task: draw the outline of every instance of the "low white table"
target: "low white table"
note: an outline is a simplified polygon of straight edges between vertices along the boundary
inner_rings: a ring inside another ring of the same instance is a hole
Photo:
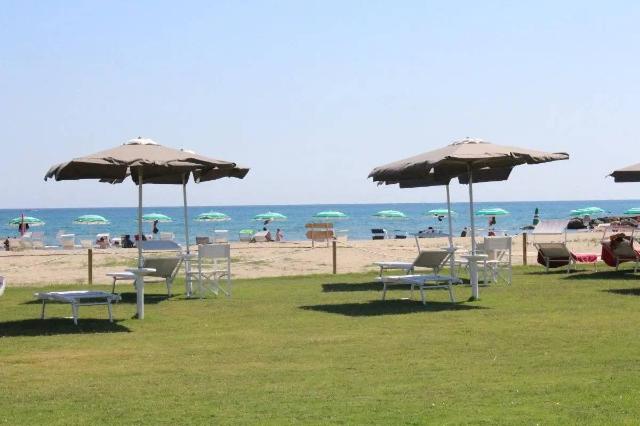
[[[138,319],[144,319],[144,276],[153,273],[157,270],[153,268],[139,268],[129,268],[125,269],[126,272],[130,272],[135,276],[136,298],[136,314]]]
[[[113,323],[111,303],[117,301],[121,300],[121,296],[110,293],[99,291],[63,291],[61,292],[41,292],[33,294],[37,299],[42,301],[41,319],[45,318],[45,307],[47,302],[66,303],[71,304],[73,321],[77,326],[78,314],[78,308],[81,306],[106,305],[108,310],[109,321]]]

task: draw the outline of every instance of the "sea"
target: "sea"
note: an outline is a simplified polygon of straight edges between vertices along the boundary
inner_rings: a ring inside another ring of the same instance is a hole
[[[279,227],[287,240],[305,240],[305,223],[330,221],[315,219],[314,215],[320,211],[335,210],[345,213],[349,218],[333,222],[335,228],[353,240],[371,239],[371,228],[384,228],[390,233],[414,233],[431,227],[446,233],[448,227],[445,217],[442,221],[426,214],[428,210],[447,207],[444,203],[404,203],[399,204],[347,204],[231,206],[193,206],[188,208],[190,240],[193,245],[196,236],[211,236],[214,230],[229,230],[230,240],[237,240],[239,231],[245,229],[261,230],[264,225],[262,221],[252,220],[255,215],[271,211],[285,215],[287,220],[266,224],[267,228],[273,232]],[[46,223],[42,226],[30,230],[44,232],[46,245],[56,245],[56,235],[61,232],[75,234],[77,239],[94,239],[97,233],[109,233],[113,236],[137,234],[137,207],[102,208],[80,208],[0,209],[0,234],[5,237],[18,235],[17,227],[7,224],[10,220],[21,215],[37,217]],[[484,208],[501,208],[508,211],[509,215],[497,217],[496,229],[511,235],[521,234],[523,227],[532,223],[535,209],[539,208],[540,219],[550,219],[569,218],[570,210],[587,207],[601,207],[609,216],[620,215],[630,207],[640,207],[640,200],[583,200],[573,201],[479,202],[474,205],[476,210]],[[185,243],[183,206],[145,207],[143,213],[162,213],[171,217],[173,221],[159,224],[160,231],[173,232],[178,243]],[[454,235],[459,235],[463,228],[470,225],[468,202],[452,202]],[[74,219],[83,214],[100,214],[111,222],[107,225],[80,225],[74,223]],[[193,220],[199,213],[218,211],[226,214],[232,219],[224,222],[198,222]],[[398,210],[407,215],[405,219],[379,219],[373,215],[380,210]],[[488,218],[476,216],[476,227],[487,229]],[[152,223],[144,223],[144,234],[151,234]]]

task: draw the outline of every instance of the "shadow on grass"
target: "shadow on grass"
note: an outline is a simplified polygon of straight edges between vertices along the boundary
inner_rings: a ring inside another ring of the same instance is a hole
[[[37,336],[61,335],[66,334],[99,333],[130,332],[129,328],[119,324],[118,321],[110,322],[106,319],[84,319],[80,318],[76,327],[71,319],[59,318],[48,318],[43,320],[39,319],[31,319],[0,322],[0,337]]]
[[[383,287],[382,283],[376,282],[365,282],[363,283],[330,283],[322,284],[322,288],[323,292],[346,292],[369,291],[382,291]]]
[[[640,288],[621,288],[619,289],[609,289],[603,290],[601,291],[619,295],[634,296],[640,296]]]
[[[571,275],[568,275],[562,279],[569,280],[637,280],[640,276],[633,273],[633,270],[622,270],[618,271],[613,270],[603,271]]]
[[[369,316],[394,315],[407,314],[421,312],[462,311],[481,309],[487,308],[457,303],[429,301],[424,306],[421,301],[403,300],[391,300],[383,301],[379,300],[362,303],[326,304],[320,305],[300,306],[300,309],[321,312],[337,314],[354,317]]]

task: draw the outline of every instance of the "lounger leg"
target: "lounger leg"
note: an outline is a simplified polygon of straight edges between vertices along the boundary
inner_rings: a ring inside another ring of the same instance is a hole
[[[109,319],[109,320],[112,324],[113,320],[112,311],[112,306],[110,300],[107,304]]]
[[[414,284],[415,283],[411,283],[410,290],[410,300],[413,300]]]
[[[111,294],[115,294],[115,290],[116,282],[117,281],[116,277],[113,277],[112,290]]]
[[[167,289],[168,297],[172,297],[172,280],[169,276],[169,278],[166,278],[166,285]]]
[[[387,283],[384,281],[383,280],[383,285],[382,300],[384,301],[386,298],[387,287]]]
[[[424,291],[424,289],[422,285],[419,286],[420,292],[422,303],[424,305],[426,305],[426,301]]]
[[[71,308],[72,306],[72,311],[73,321],[75,325],[78,325],[78,306],[74,303],[72,303]]]
[[[450,297],[451,303],[455,303],[455,299],[452,286],[451,281],[449,281],[448,286],[449,293]]]
[[[41,316],[41,320],[44,320],[45,316],[45,312],[46,300],[43,299],[42,302]]]

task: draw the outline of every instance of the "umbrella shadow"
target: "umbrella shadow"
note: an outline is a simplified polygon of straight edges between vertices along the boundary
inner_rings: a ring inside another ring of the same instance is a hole
[[[71,319],[59,318],[50,318],[48,319],[30,319],[0,322],[0,337],[42,336],[48,336],[69,334],[100,333],[130,332],[130,329],[122,325],[115,319],[113,323],[106,319],[85,319],[79,318],[77,327]]]
[[[156,304],[172,299],[166,294],[144,294],[144,304]],[[118,303],[129,304],[137,304],[137,294],[134,292],[128,292],[126,293],[120,293],[121,299]]]
[[[392,300],[384,301],[379,300],[362,303],[326,304],[317,305],[301,306],[298,309],[320,312],[338,314],[351,317],[359,317],[408,314],[421,312],[424,313],[431,313],[447,311],[463,311],[481,309],[488,309],[484,307],[475,306],[459,303],[429,301],[424,306],[421,301],[405,300]]]
[[[567,280],[618,280],[616,281],[625,280],[638,280],[640,276],[633,273],[633,270],[622,270],[618,271],[612,270],[607,271],[603,271],[593,272],[586,274],[582,274],[568,275],[562,279]]]
[[[322,284],[322,292],[347,292],[370,291],[382,291],[383,287],[382,283],[378,282],[365,282],[361,283],[328,283]]]
[[[610,289],[602,290],[602,292],[613,293],[611,294],[630,296],[640,296],[640,288],[619,288],[617,289]]]

